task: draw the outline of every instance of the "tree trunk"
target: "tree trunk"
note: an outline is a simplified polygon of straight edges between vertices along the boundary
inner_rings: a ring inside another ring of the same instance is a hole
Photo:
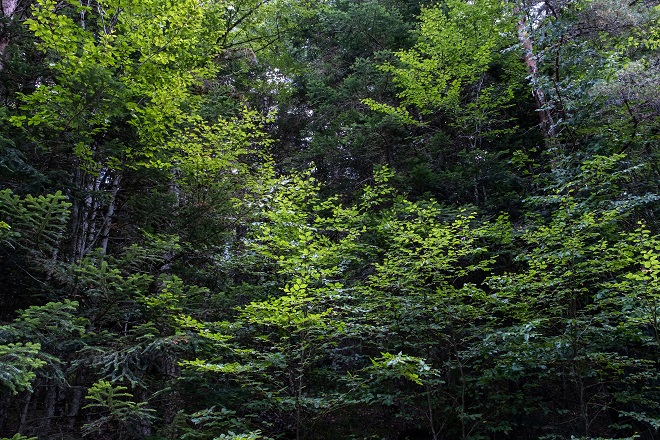
[[[6,393],[0,397],[0,432],[3,432],[5,429],[5,425],[7,422],[9,416],[10,404],[11,404],[9,394]]]
[[[79,168],[75,171],[76,175],[75,181],[79,194],[74,200],[71,214],[71,254],[70,261],[78,261],[97,247],[101,248],[102,253],[106,253],[112,225],[112,219],[116,210],[116,198],[120,189],[121,173],[108,169],[102,169],[97,177]]]
[[[42,419],[40,424],[39,431],[39,437],[47,437],[50,431],[51,426],[55,413],[58,392],[60,388],[54,383],[48,386],[47,385],[46,395],[44,401],[44,411]]]
[[[28,417],[31,412],[30,410],[33,405],[32,392],[27,392],[23,398],[21,411],[20,420],[18,431],[26,435],[30,434],[31,432],[30,426],[28,424]]]
[[[68,400],[68,409],[66,415],[68,419],[67,422],[68,427],[72,429],[76,426],[76,420],[80,410],[84,391],[84,387],[76,385],[71,387],[71,396]]]
[[[111,195],[107,210],[103,220],[102,237],[102,242],[101,246],[103,254],[106,254],[112,223],[112,217],[114,216],[116,200],[118,191],[119,191],[121,179],[122,175],[118,173],[113,179],[110,194]]]
[[[6,23],[3,25],[1,21],[8,21],[12,19],[18,5],[19,0],[2,0],[1,3],[2,10],[2,14],[0,18],[0,71],[4,70],[3,69],[3,59],[6,48],[10,40],[10,36],[9,32],[6,28]]]
[[[518,5],[513,11],[521,16],[517,24],[517,31],[518,39],[522,45],[525,51],[524,60],[531,80],[532,88],[532,92],[540,118],[541,126],[546,138],[554,137],[555,126],[551,112],[543,90],[537,85],[538,77],[538,68],[532,39],[529,33],[527,24],[528,18]],[[536,19],[538,19],[542,13],[540,9],[535,6],[530,9],[538,9]]]
[[[552,137],[554,129],[554,123],[550,112],[547,106],[547,102],[543,90],[537,86],[536,82],[538,77],[538,69],[534,53],[531,39],[526,29],[526,24],[523,18],[518,24],[518,36],[525,50],[525,54],[524,58],[532,83],[532,94],[534,98],[541,122],[541,126],[543,130],[548,137]]]

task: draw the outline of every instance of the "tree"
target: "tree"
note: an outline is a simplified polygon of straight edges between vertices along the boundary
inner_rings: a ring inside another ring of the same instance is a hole
[[[126,399],[133,397],[131,393],[126,392],[127,388],[122,386],[113,386],[110,382],[101,380],[97,382],[88,390],[88,395],[84,397],[91,402],[84,407],[104,411],[106,414],[83,426],[83,436],[94,435],[95,438],[114,438],[125,439],[142,437],[138,427],[146,420],[153,419],[153,409],[144,408],[146,402],[135,403]]]
[[[622,156],[615,158],[598,156],[583,163],[581,176],[569,182],[564,181],[549,195],[532,199],[533,203],[552,207],[547,218],[537,217],[518,237],[527,251],[517,254],[519,269],[489,278],[488,283],[496,289],[494,296],[499,303],[498,312],[506,325],[490,336],[485,347],[496,361],[492,378],[506,378],[514,383],[513,389],[525,396],[521,401],[526,406],[517,411],[538,415],[514,423],[537,434],[547,426],[549,436],[556,430],[560,419],[570,420],[567,429],[575,435],[587,438],[595,435],[601,437],[629,436],[656,427],[657,399],[649,387],[655,376],[655,361],[643,346],[650,342],[644,335],[647,331],[627,319],[628,310],[639,310],[647,300],[640,295],[635,300],[616,287],[637,276],[644,251],[639,248],[640,235],[626,232],[626,221],[641,203],[653,203],[656,197],[640,200],[618,189],[616,184],[628,178]],[[538,386],[554,391],[533,400]],[[527,427],[527,419],[542,421]]]
[[[479,256],[486,251],[476,245],[479,235],[470,215],[454,212],[430,201],[406,202],[387,182],[394,174],[384,168],[375,175],[376,184],[365,188],[359,202],[345,207],[334,198],[323,202],[318,196],[319,188],[308,175],[285,177],[264,199],[263,223],[258,224],[249,246],[276,267],[274,278],[264,284],[273,286],[267,298],[240,306],[236,318],[221,323],[196,325],[203,335],[216,341],[216,351],[209,358],[187,363],[192,367],[235,381],[247,389],[242,414],[246,422],[255,419],[268,423],[247,425],[275,436],[278,430],[297,438],[350,434],[352,411],[374,415],[389,411],[401,421],[391,428],[403,433],[425,419],[424,428],[438,438],[448,432],[467,438],[469,431],[479,424],[477,416],[469,412],[479,393],[469,388],[475,379],[465,365],[474,355],[471,346],[486,330],[471,323],[489,303],[488,296],[468,279],[487,269],[490,260]],[[379,433],[378,426],[367,424],[360,429],[364,436]],[[449,428],[441,426],[446,419],[452,419]],[[334,424],[329,420],[345,420]]]
[[[398,101],[389,103],[367,98],[362,101],[372,108],[421,131],[417,142],[422,143],[432,157],[428,172],[422,178],[443,180],[444,192],[441,188],[434,192],[442,200],[486,206],[502,206],[497,202],[512,198],[512,193],[522,191],[508,167],[511,146],[519,129],[518,124],[529,124],[527,116],[517,112],[516,104],[524,109],[527,105],[520,97],[525,88],[523,65],[517,57],[514,18],[511,9],[506,3],[485,0],[472,2],[450,1],[422,8],[415,34],[416,40],[412,48],[395,52],[396,59],[380,65],[380,69],[390,74],[398,89]]]
[[[7,286],[2,297],[2,318],[7,320],[16,309],[29,306],[37,299],[55,299],[53,286],[43,284],[54,280],[54,276],[58,269],[58,252],[65,237],[70,205],[61,191],[45,196],[34,196],[28,195],[22,198],[14,194],[9,190],[2,190],[0,194],[0,215],[3,219],[5,226],[0,242],[0,259],[4,268],[1,281]]]
[[[72,260],[79,259],[97,247],[107,250],[123,178],[145,169],[161,170],[171,181],[179,171],[189,173],[203,160],[210,163],[215,158],[214,171],[227,173],[236,168],[239,157],[254,137],[254,113],[245,113],[245,123],[240,114],[204,121],[199,113],[204,98],[195,93],[195,87],[214,78],[218,71],[216,60],[223,48],[216,45],[215,40],[229,38],[238,23],[221,21],[224,9],[217,5],[203,6],[192,2],[166,6],[159,3],[116,4],[111,2],[99,3],[92,7],[71,5],[60,10],[54,1],[43,1],[26,23],[39,39],[40,48],[51,57],[53,76],[32,93],[23,97],[23,114],[12,117],[15,124],[30,127],[32,141],[65,163],[57,165],[69,168],[73,179],[66,183],[73,204],[70,242],[67,251]],[[202,151],[200,143],[216,143],[220,149]]]
[[[19,12],[20,0],[3,0],[0,6],[2,15],[0,15],[0,71],[3,71],[4,62],[3,58],[4,58],[6,48],[10,41],[11,35],[11,22],[17,14]]]
[[[6,1],[0,24],[0,268],[0,436],[52,438],[310,439],[363,438],[495,439],[514,438],[656,438],[660,419],[657,348],[660,343],[657,132],[658,12],[652,1],[574,0],[445,0],[433,3],[403,0],[304,2],[283,0],[35,2]]]
[[[215,341],[215,352],[209,353],[212,358],[188,362],[189,366],[199,370],[222,375],[248,389],[242,397],[245,408],[240,412],[247,427],[277,435],[279,430],[299,440],[315,434],[315,426],[330,413],[345,405],[346,390],[342,389],[342,373],[326,366],[342,332],[341,316],[334,312],[327,296],[343,287],[338,278],[341,272],[340,263],[351,250],[358,232],[341,226],[341,220],[319,215],[310,225],[308,216],[318,209],[333,209],[332,203],[321,205],[317,195],[318,187],[308,174],[279,180],[276,191],[269,191],[262,200],[264,220],[250,238],[250,252],[257,252],[277,267],[275,275],[279,288],[272,287],[267,298],[250,302],[240,307],[236,317],[219,325],[221,332],[210,333],[216,325],[199,323],[196,330],[202,330],[201,335]],[[334,205],[336,214],[346,221],[351,211]],[[333,231],[346,232],[346,236],[336,241],[329,237]],[[338,382],[336,386],[324,389],[317,386],[323,381]]]
[[[367,97],[383,100],[393,99],[395,91],[387,75],[377,69],[377,64],[392,58],[392,52],[409,46],[411,42],[411,22],[418,7],[415,2],[401,1],[371,2],[341,1],[295,16],[296,28],[285,37],[282,50],[288,63],[280,62],[276,65],[284,91],[277,101],[278,111],[273,132],[274,139],[273,152],[277,170],[283,172],[307,170],[312,161],[316,166],[315,176],[329,185],[323,191],[333,191],[358,197],[357,187],[370,180],[374,166],[389,164],[402,171],[407,169],[406,160],[423,155],[409,139],[410,133],[400,124],[390,118],[370,111],[359,99]],[[413,184],[420,194],[426,189],[421,179]]]

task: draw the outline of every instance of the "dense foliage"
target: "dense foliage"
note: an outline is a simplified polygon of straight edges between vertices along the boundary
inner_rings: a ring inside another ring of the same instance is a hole
[[[441,0],[432,2],[404,0],[184,0],[2,0],[0,27],[0,437],[8,439],[391,439],[660,439],[660,89],[660,5],[654,0]]]

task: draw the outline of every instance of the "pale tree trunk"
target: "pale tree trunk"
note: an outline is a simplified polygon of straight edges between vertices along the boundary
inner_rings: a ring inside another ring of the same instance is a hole
[[[117,173],[113,179],[110,190],[110,198],[107,209],[103,218],[102,237],[101,249],[103,254],[106,254],[112,223],[112,219],[114,215],[117,196],[120,186],[121,178],[121,174]]]
[[[2,12],[1,10],[0,20],[6,22],[12,19],[17,8],[19,0],[2,0],[1,2]],[[4,66],[3,61],[4,54],[7,46],[10,40],[10,36],[8,30],[5,28],[6,24],[0,24],[0,71],[2,71]]]
[[[75,201],[72,208],[71,223],[72,248],[71,255],[71,261],[77,261],[96,248],[101,248],[101,253],[106,254],[110,236],[113,218],[116,210],[116,202],[119,191],[122,176],[120,171],[103,168],[98,175],[93,175],[82,169],[77,168],[75,182],[77,187],[82,194],[81,198]]]
[[[525,20],[523,19],[518,22],[518,37],[525,50],[525,54],[524,58],[533,86],[532,94],[535,100],[541,123],[542,128],[547,135],[551,137],[554,131],[554,125],[553,118],[548,106],[544,91],[536,85],[538,78],[538,69],[531,39],[527,30]]]
[[[555,124],[553,120],[553,116],[548,106],[548,102],[542,89],[537,85],[538,81],[538,68],[532,38],[529,32],[527,11],[522,10],[521,5],[515,7],[514,12],[521,16],[517,24],[517,33],[519,42],[522,44],[525,53],[524,58],[532,85],[532,94],[534,98],[541,123],[541,127],[546,137],[551,139],[555,134]],[[539,3],[528,8],[533,15],[532,20],[534,21],[542,19],[543,10],[540,6],[546,2],[537,2]]]
[[[28,424],[28,419],[29,415],[34,411],[31,411],[33,404],[33,393],[28,391],[25,395],[21,403],[22,404],[21,411],[20,422],[18,432],[25,434],[31,433],[32,424]]]

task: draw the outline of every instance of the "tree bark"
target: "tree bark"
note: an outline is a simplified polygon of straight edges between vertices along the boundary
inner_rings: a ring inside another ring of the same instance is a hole
[[[28,424],[28,415],[31,414],[31,409],[33,402],[33,392],[25,393],[22,403],[21,413],[18,431],[27,435],[31,433],[31,428]]]
[[[547,137],[553,137],[555,128],[552,115],[548,107],[548,103],[546,99],[545,94],[541,88],[537,86],[538,72],[538,68],[536,58],[534,51],[532,39],[527,28],[527,19],[521,12],[521,17],[517,25],[517,30],[518,38],[525,51],[524,60],[531,79],[532,87],[532,94],[534,98],[541,123],[541,127]]]
[[[121,178],[121,174],[117,173],[113,179],[111,188],[110,193],[110,199],[106,213],[103,221],[102,242],[101,246],[103,254],[106,254],[112,223],[112,219],[114,215],[117,196],[120,186]]]
[[[44,413],[40,423],[39,432],[39,438],[47,437],[50,432],[52,422],[54,418],[59,388],[57,384],[52,383],[47,386],[46,395],[44,401]]]
[[[0,71],[2,71],[4,66],[3,60],[6,48],[8,46],[10,39],[10,35],[7,26],[7,22],[12,19],[17,8],[19,0],[1,0],[2,14],[0,17]]]
[[[83,396],[84,388],[78,385],[71,386],[71,395],[68,401],[68,409],[66,415],[68,419],[67,424],[70,429],[75,429],[77,417],[80,411]]]
[[[122,175],[119,171],[108,169],[102,169],[97,177],[80,168],[76,168],[75,181],[79,194],[74,200],[71,214],[71,252],[70,261],[77,261],[81,259],[95,248],[100,247],[103,254],[106,253],[114,215],[116,210],[116,200],[120,187]]]

